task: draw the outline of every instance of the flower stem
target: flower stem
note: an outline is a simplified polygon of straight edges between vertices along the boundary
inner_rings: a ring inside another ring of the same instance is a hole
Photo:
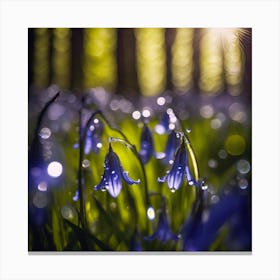
[[[37,120],[35,132],[36,132],[36,135],[38,135],[39,131],[42,121],[43,117],[45,113],[48,109],[51,104],[57,99],[60,94],[60,92],[57,92],[45,105],[40,113],[40,114]]]
[[[83,133],[82,128],[82,107],[79,112],[79,129],[80,127],[79,136],[80,134],[79,141],[79,156],[78,175],[78,188],[79,194],[80,200],[79,198],[80,206],[80,220],[82,228],[85,229],[87,223],[86,220],[85,210],[84,199],[84,193],[83,180],[82,167],[84,152],[84,141],[85,141],[84,137],[81,137],[82,133]]]

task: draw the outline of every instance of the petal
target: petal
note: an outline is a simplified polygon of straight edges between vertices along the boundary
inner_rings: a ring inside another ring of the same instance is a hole
[[[120,174],[114,171],[113,170],[108,178],[108,184],[107,189],[111,196],[113,196],[115,199],[118,196],[121,190],[122,186],[121,182],[121,178]]]
[[[141,134],[141,148],[139,154],[144,164],[146,164],[154,154],[154,149],[153,138],[150,130],[146,124],[145,123]]]
[[[164,183],[166,180],[168,175],[163,176],[165,177],[158,177],[157,181],[161,183]]]
[[[188,166],[186,166],[185,171],[186,178],[187,180],[189,185],[194,185],[195,184],[195,180],[193,178],[191,174]]]
[[[84,152],[86,155],[89,154],[89,153],[91,149],[91,142],[90,138],[86,137],[84,148]]]
[[[128,175],[128,172],[124,171],[123,173],[122,171],[122,176],[124,180],[127,184],[138,184],[140,183],[140,179],[136,180],[131,179]]]
[[[94,190],[98,190],[103,189],[105,188],[105,184],[106,180],[104,174],[101,178],[101,180],[95,187],[94,185]]]
[[[171,190],[178,190],[183,182],[183,178],[184,172],[183,168],[180,164],[178,167],[174,166],[170,172],[168,176],[167,181],[168,185]]]

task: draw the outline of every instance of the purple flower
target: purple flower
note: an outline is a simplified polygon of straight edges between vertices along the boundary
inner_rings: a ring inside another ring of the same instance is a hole
[[[90,151],[92,151],[96,154],[97,154],[99,150],[98,145],[100,143],[99,138],[95,135],[94,130],[88,129],[85,140],[84,148],[84,152],[86,155],[90,153]]]
[[[95,190],[107,190],[110,194],[114,198],[118,196],[121,190],[122,186],[122,184],[121,179],[122,179],[128,184],[138,184],[140,183],[140,179],[136,180],[131,179],[128,175],[128,172],[124,171],[122,167],[118,156],[113,150],[110,143],[109,147],[109,151],[105,158],[104,167],[104,172],[101,178],[101,180],[99,184],[94,187]]]
[[[156,239],[162,242],[162,243],[166,243],[167,241],[172,240],[177,241],[179,238],[179,236],[171,231],[169,222],[166,211],[165,202],[164,204],[161,211],[159,215],[158,221],[158,225],[156,230],[151,236],[145,237],[145,241],[146,240],[150,241]]]
[[[170,116],[168,112],[165,111],[163,115],[159,125],[161,126],[164,133],[166,133],[169,129],[170,120]]]
[[[154,154],[154,147],[152,135],[150,130],[146,124],[144,124],[143,129],[141,135],[141,146],[139,154],[144,164],[146,164]]]
[[[170,162],[170,160],[173,160],[174,156],[174,154],[180,144],[180,138],[179,138],[177,133],[173,130],[172,130],[169,135],[168,137],[166,146],[164,154],[164,161],[166,164]]]
[[[87,129],[84,145],[84,154],[88,155],[91,151],[96,154],[98,154],[99,150],[100,149],[102,145],[101,140],[101,136],[103,128],[99,124],[97,125],[92,125]],[[74,144],[74,148],[79,148],[79,143],[75,143],[77,144]],[[82,136],[83,134],[84,128],[83,127],[81,134]]]
[[[158,182],[164,183],[167,180],[168,185],[171,191],[174,192],[180,188],[183,182],[184,176],[186,176],[186,180],[187,180],[189,185],[193,185],[196,183],[195,182],[190,172],[188,161],[188,157],[184,142],[183,140],[180,146],[177,150],[175,154],[175,158],[172,166],[170,171],[167,172],[167,175],[158,178]]]

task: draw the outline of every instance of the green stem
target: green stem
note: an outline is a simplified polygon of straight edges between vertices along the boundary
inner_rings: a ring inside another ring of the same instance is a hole
[[[57,92],[45,105],[40,113],[40,114],[37,120],[35,132],[37,136],[38,135],[39,131],[42,121],[43,117],[45,113],[48,109],[51,104],[57,99],[60,94],[60,92]]]
[[[84,204],[84,193],[83,180],[82,167],[84,152],[84,140],[86,140],[82,137],[80,137],[79,138],[79,156],[78,175],[78,188],[79,194],[80,200],[79,198],[80,206],[80,220],[82,228],[85,229],[86,225],[85,205]],[[81,136],[82,134],[82,109],[80,109],[79,114],[79,125],[80,129],[79,134]]]

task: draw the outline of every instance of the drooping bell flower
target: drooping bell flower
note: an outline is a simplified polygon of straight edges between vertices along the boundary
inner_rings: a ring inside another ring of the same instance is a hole
[[[167,172],[167,175],[158,178],[158,182],[164,183],[163,182],[167,181],[168,187],[170,188],[171,192],[174,192],[180,188],[183,182],[184,176],[185,176],[187,181],[189,185],[193,185],[196,183],[195,182],[190,172],[188,160],[188,155],[185,146],[184,141],[182,141],[180,147],[176,150],[174,161],[170,171]]]
[[[172,130],[169,135],[168,137],[166,146],[164,154],[164,161],[166,164],[173,160],[175,152],[179,146],[180,144],[180,138],[178,134],[173,130]]]
[[[99,150],[100,149],[102,145],[101,141],[102,127],[96,127],[96,125],[92,125],[87,129],[84,145],[84,154],[88,155],[91,151],[96,154],[98,154]],[[75,143],[77,144],[74,144],[74,148],[79,148],[79,143]],[[82,131],[81,135],[83,135],[84,128]]]
[[[164,202],[161,211],[159,215],[158,221],[158,225],[156,231],[151,235],[147,237],[145,237],[145,240],[150,241],[156,239],[162,242],[163,243],[165,243],[169,241],[177,241],[179,238],[179,236],[171,231],[170,226],[170,225],[166,211],[166,207]]]
[[[124,171],[122,167],[118,156],[113,150],[110,143],[109,147],[109,151],[105,158],[104,167],[104,172],[101,178],[101,180],[99,184],[94,187],[95,190],[107,190],[110,194],[112,197],[116,198],[119,194],[121,190],[122,186],[122,179],[128,184],[130,185],[134,184],[138,184],[140,183],[140,179],[136,180],[131,179],[128,175],[128,172]]]
[[[157,131],[159,134],[163,134],[167,132],[168,132],[169,128],[170,121],[170,117],[167,111],[166,110],[163,114],[159,124],[157,126]]]
[[[154,153],[154,147],[152,134],[149,128],[146,124],[144,124],[141,135],[141,143],[140,150],[139,154],[141,158],[143,163],[145,164],[150,160]]]
[[[99,138],[98,138],[94,132],[94,130],[88,129],[86,136],[84,147],[84,152],[86,155],[90,153],[90,151],[92,151],[96,154],[98,153],[99,149],[98,145],[100,142]]]

